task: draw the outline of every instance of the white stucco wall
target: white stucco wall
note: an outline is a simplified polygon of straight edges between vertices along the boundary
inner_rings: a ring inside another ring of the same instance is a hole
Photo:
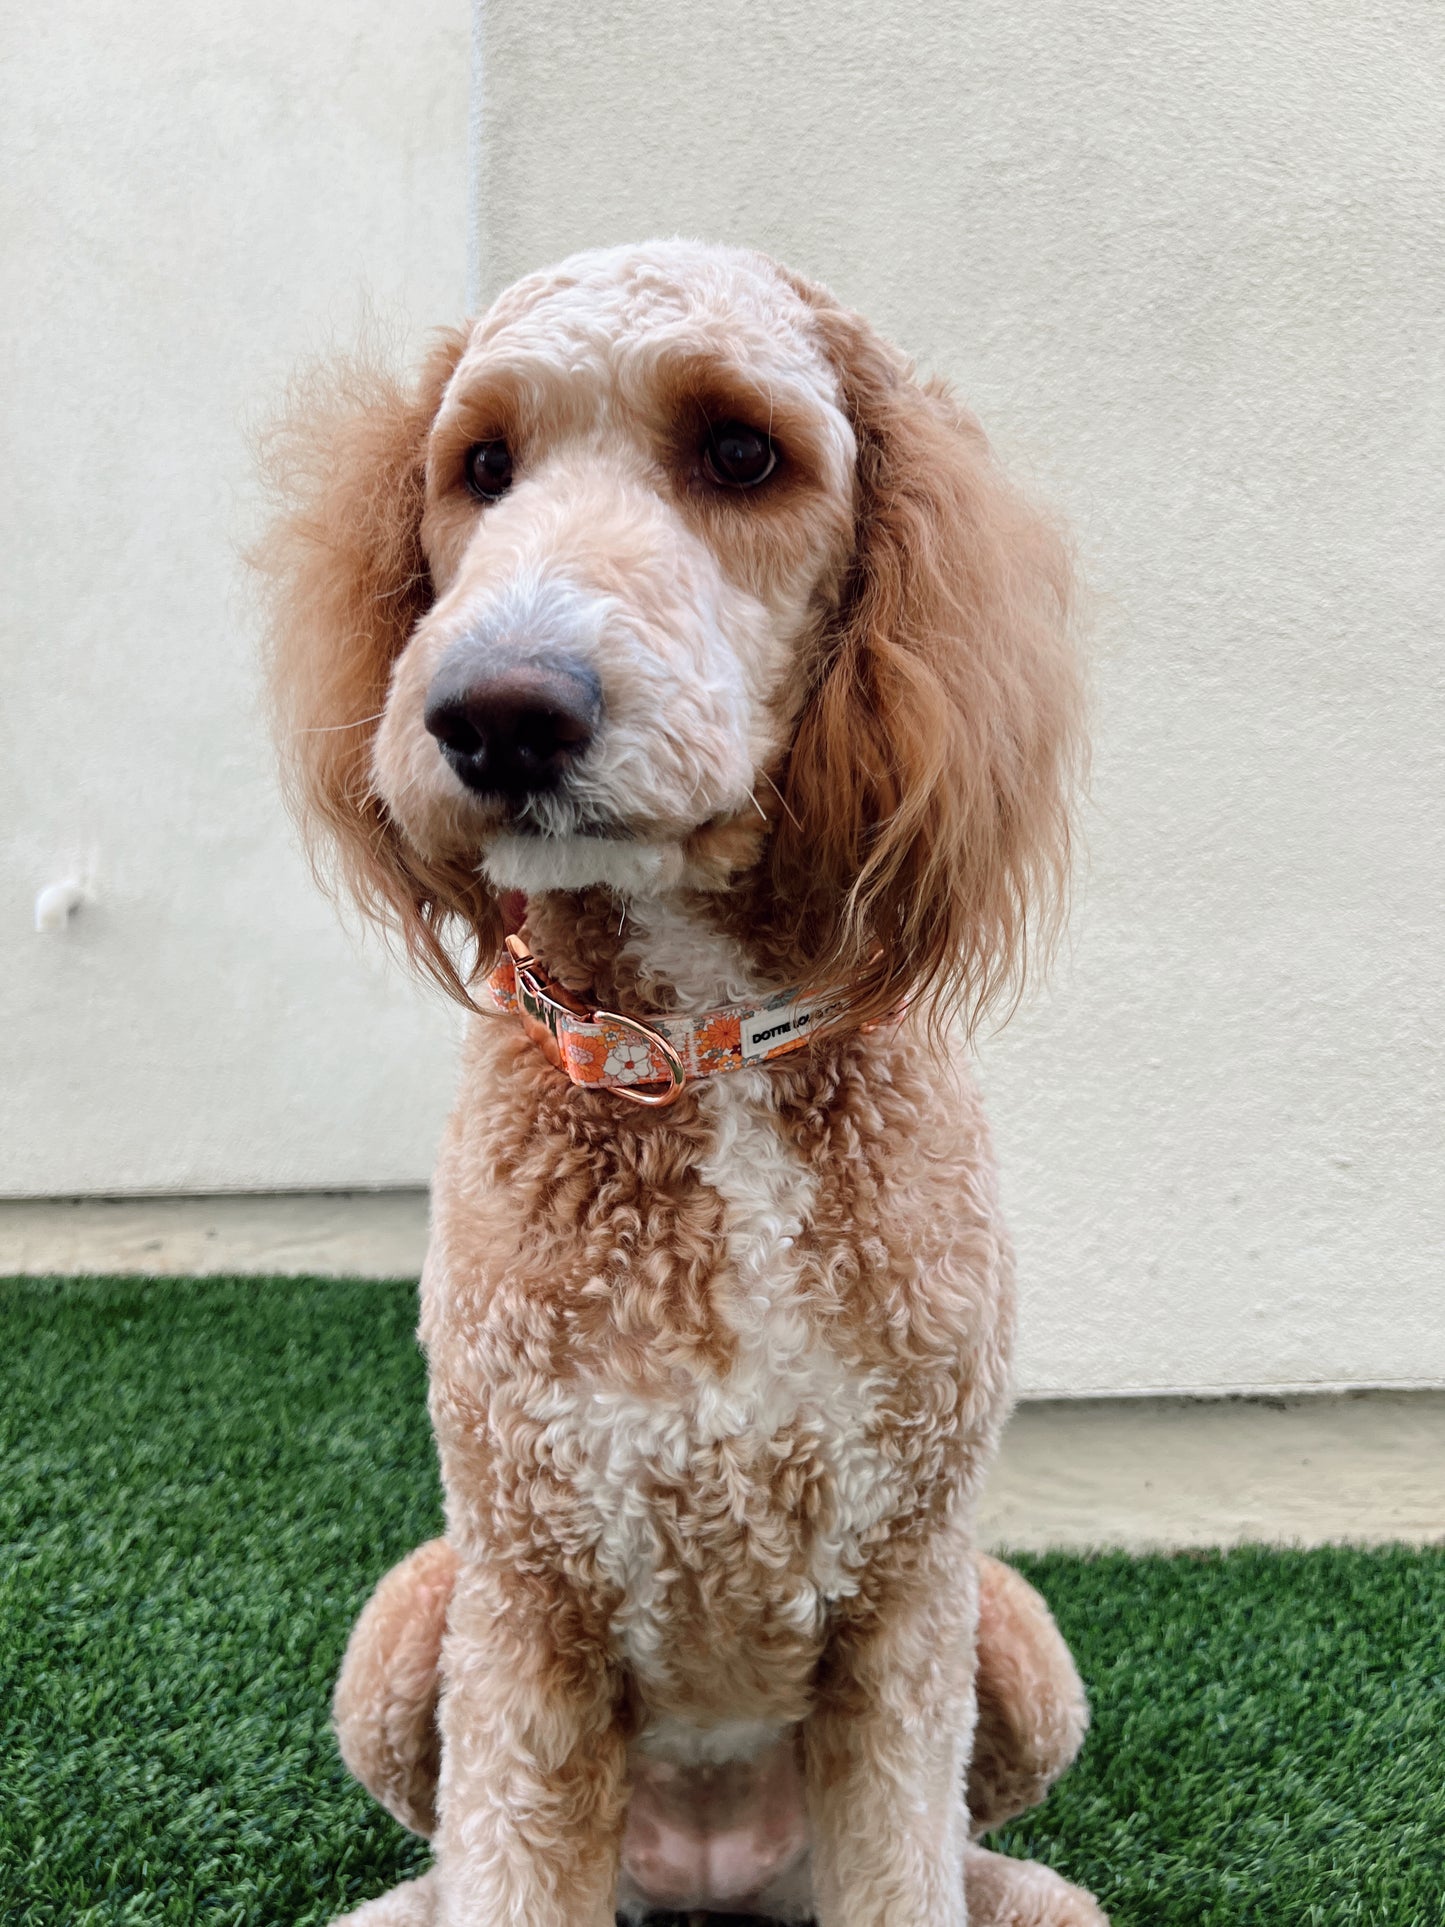
[[[1445,703],[1440,636],[1445,395],[1438,348],[1445,291],[1445,15],[1424,0],[1079,6],[1074,0],[982,0],[970,7],[787,0],[731,7],[489,0],[474,253],[482,293],[575,246],[682,229],[765,246],[823,278],[966,392],[1013,463],[1073,519],[1094,597],[1096,769],[1072,944],[1050,990],[983,1053],[1026,1284],[1021,1380],[1035,1392],[1445,1382],[1442,1010]],[[7,135],[25,289],[7,323],[20,539],[4,671],[5,1037],[0,1193],[405,1183],[423,1176],[447,1083],[446,1018],[340,939],[289,851],[250,704],[250,642],[227,548],[248,473],[239,424],[299,352],[352,329],[358,283],[408,321],[449,318],[463,298],[467,25],[459,7],[152,10],[148,24],[71,1],[23,25]],[[32,890],[78,861],[94,865],[96,901],[55,941],[28,931]]]
[[[1445,13],[1429,4],[1117,4],[808,0],[684,9],[656,0],[578,10],[562,0],[490,0],[481,207],[484,292],[579,245],[677,229],[759,244],[819,276],[964,390],[1014,464],[1074,521],[1095,603],[1096,774],[1072,944],[1051,992],[983,1052],[1026,1282],[1023,1377],[1034,1390],[1445,1379],[1445,1127],[1441,1037],[1445,1034],[1445,677],[1440,636],[1445,584],[1445,396],[1439,349],[1445,298]]]
[[[469,18],[465,0],[356,0],[306,7],[261,0],[121,8],[96,0],[9,10],[3,37],[3,438],[4,544],[0,728],[0,1194],[235,1189],[420,1181],[425,1175],[448,1076],[448,1015],[422,1006],[373,953],[359,954],[308,881],[279,808],[256,698],[255,640],[236,550],[254,526],[250,437],[298,360],[355,337],[368,302],[384,332],[403,338],[459,313],[465,301]],[[35,891],[78,869],[94,893],[65,933],[41,937],[30,928]]]

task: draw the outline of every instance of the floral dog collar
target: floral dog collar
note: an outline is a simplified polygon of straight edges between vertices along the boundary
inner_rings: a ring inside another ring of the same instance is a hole
[[[562,1070],[575,1085],[612,1090],[627,1101],[660,1108],[674,1102],[690,1080],[774,1060],[800,1047],[841,1009],[838,998],[816,998],[799,989],[782,990],[757,1003],[728,1004],[693,1017],[672,1016],[644,1021],[584,1004],[549,976],[518,935],[510,935],[503,959],[487,979],[487,988],[498,1011],[519,1016],[525,1032],[550,1063]]]

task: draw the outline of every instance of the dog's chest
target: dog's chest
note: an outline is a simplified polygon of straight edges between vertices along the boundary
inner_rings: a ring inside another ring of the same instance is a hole
[[[726,1687],[732,1705],[776,1698],[769,1663],[791,1672],[813,1654],[829,1603],[855,1590],[869,1535],[898,1503],[900,1478],[880,1417],[890,1387],[883,1372],[850,1362],[809,1303],[804,1260],[818,1180],[777,1126],[764,1073],[742,1072],[706,1087],[712,1146],[696,1174],[722,1204],[721,1260],[710,1287],[712,1309],[731,1339],[725,1365],[701,1362],[640,1387],[608,1376],[605,1364],[547,1392],[539,1443],[545,1459],[566,1479],[582,1511],[578,1524],[604,1583],[618,1598],[612,1627],[619,1651],[646,1686],[681,1689],[689,1652],[706,1651],[708,1679],[717,1685],[732,1651],[743,1674]]]

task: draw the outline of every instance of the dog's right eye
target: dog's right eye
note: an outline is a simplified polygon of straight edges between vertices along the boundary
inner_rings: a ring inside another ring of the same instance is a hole
[[[705,469],[714,482],[728,488],[745,489],[754,487],[768,478],[777,466],[777,450],[769,435],[738,420],[727,420],[713,425],[708,431],[702,446],[702,458]]]
[[[511,486],[513,478],[512,456],[505,441],[499,439],[476,443],[467,450],[465,460],[465,474],[468,487],[472,494],[482,500],[493,501],[499,499]]]

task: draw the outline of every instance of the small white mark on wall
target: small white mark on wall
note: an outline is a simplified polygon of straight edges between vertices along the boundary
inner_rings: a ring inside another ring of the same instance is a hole
[[[85,901],[86,893],[80,881],[72,876],[43,887],[37,895],[34,908],[34,921],[36,932],[51,933],[65,930],[74,914]]]

